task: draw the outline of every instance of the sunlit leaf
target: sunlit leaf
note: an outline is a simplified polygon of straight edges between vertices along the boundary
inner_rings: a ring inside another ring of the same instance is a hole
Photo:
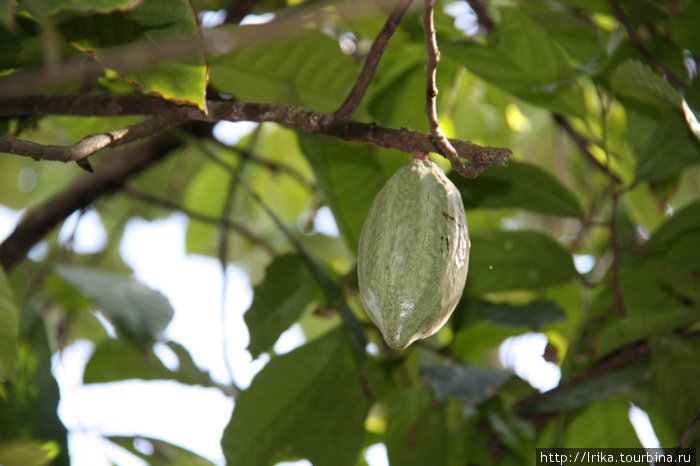
[[[168,324],[174,313],[167,298],[157,291],[152,290],[131,277],[93,269],[73,267],[60,267],[55,270],[62,278],[90,298],[99,309],[115,326],[118,330],[141,345],[145,345],[155,340]]]
[[[172,48],[173,40],[196,42],[201,41],[201,33],[193,10],[188,0],[145,0],[124,11],[114,11],[110,13],[72,16],[58,26],[62,34],[80,50],[99,60],[119,50],[124,54],[130,53],[126,47],[135,46],[143,48],[143,53],[154,55],[151,66],[132,67],[127,63],[115,70],[125,80],[141,91],[161,96],[166,99],[183,104],[195,105],[205,111],[205,90],[208,83],[208,65],[202,52],[186,58],[161,57],[164,52]]]
[[[647,66],[636,60],[629,59],[618,65],[611,77],[611,86],[614,92],[624,97],[633,99],[643,103],[662,108],[675,108],[680,110],[682,96],[664,78],[653,71]]]
[[[213,466],[214,463],[188,450],[170,443],[157,439],[145,437],[123,437],[109,436],[108,440],[115,443],[153,466],[185,466],[189,465],[196,466]],[[151,454],[144,453],[142,449],[137,449],[135,446],[137,441],[143,445],[143,443],[149,444],[153,450]]]
[[[440,49],[447,56],[463,65],[480,77],[526,100],[557,112],[581,116],[585,115],[582,89],[573,83],[578,73],[570,66],[565,51],[535,22],[517,10],[503,8],[501,21],[489,45],[481,45],[474,42],[441,42]]]

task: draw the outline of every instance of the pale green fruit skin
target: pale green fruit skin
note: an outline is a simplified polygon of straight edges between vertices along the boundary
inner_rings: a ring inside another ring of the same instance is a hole
[[[375,199],[370,209],[361,233],[358,252],[358,275],[361,298],[367,314],[381,332],[386,343],[392,348],[403,349],[416,340],[425,338],[437,332],[446,322],[461,297],[467,276],[470,245],[466,216],[459,191],[434,162],[415,159],[399,169],[387,182]]]

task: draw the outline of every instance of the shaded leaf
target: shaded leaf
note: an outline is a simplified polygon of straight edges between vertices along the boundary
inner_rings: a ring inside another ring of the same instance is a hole
[[[696,321],[700,321],[700,309],[692,308],[681,308],[677,309],[664,309],[648,312],[630,314],[605,326],[599,335],[596,344],[596,357],[602,357],[615,350],[628,344],[648,337],[665,333],[684,326]]]
[[[700,346],[697,341],[686,341],[674,335],[662,335],[657,338],[651,339],[650,344],[652,367],[654,368],[652,400],[656,406],[660,407],[665,419],[675,431],[678,438],[685,432],[694,417],[700,410],[700,391],[692,389],[697,383],[697,377],[700,372]]]
[[[315,464],[354,465],[361,448],[364,435],[364,421],[370,402],[361,383],[355,356],[341,328],[281,356],[275,357],[256,375],[249,388],[238,396],[230,422],[224,432],[221,444],[229,465],[269,464],[276,450],[310,459]]]
[[[146,345],[155,340],[160,333],[167,327],[174,313],[167,298],[160,293],[145,286],[131,277],[89,268],[69,267],[61,266],[56,269],[57,274],[67,282],[86,295],[113,324],[120,331],[140,345]]]
[[[542,27],[525,15],[513,9],[504,8],[500,25],[490,37],[493,41],[486,46],[471,42],[441,41],[440,46],[441,52],[461,64],[480,77],[528,101],[560,113],[565,113],[582,117],[586,115],[582,89],[573,83],[578,72],[571,67],[565,52],[558,44],[549,37]]]
[[[421,373],[427,384],[432,390],[438,400],[444,401],[450,397],[457,397],[464,404],[478,404],[491,397],[514,375],[509,371],[498,369],[464,366],[451,364],[446,366],[424,368]]]
[[[447,456],[447,431],[445,411],[444,407],[432,407],[430,393],[424,386],[419,386],[400,392],[389,400],[387,418],[387,429],[385,435],[388,457],[391,465],[399,465],[406,466],[431,464],[436,466],[446,464]]]
[[[647,137],[644,145],[636,151],[637,161],[636,176],[645,180],[661,180],[677,174],[687,167],[700,164],[700,142],[695,138],[681,114],[674,112],[668,112],[658,123]],[[638,132],[631,132],[630,137],[638,137]]]
[[[466,208],[520,208],[547,214],[574,217],[579,217],[583,216],[583,210],[575,196],[552,175],[534,165],[512,161],[505,167],[491,166],[474,180],[468,180],[452,172],[449,177],[460,190]]]
[[[14,379],[18,356],[19,322],[19,310],[16,305],[8,282],[3,269],[0,267],[0,381]]]
[[[677,211],[655,231],[645,245],[646,252],[656,252],[664,250],[684,235],[696,230],[700,230],[700,201],[696,201],[688,205]]]
[[[535,404],[522,408],[523,413],[531,415],[557,412],[561,410],[574,410],[579,409],[597,401],[605,399],[616,394],[620,394],[632,397],[648,388],[651,377],[647,366],[640,364],[635,364],[613,372],[594,377],[568,388],[556,390],[541,398]]]
[[[566,282],[577,275],[571,254],[549,237],[539,233],[525,231],[495,232],[471,234],[472,247],[470,254],[469,274],[464,292],[474,295],[505,290],[538,288]]]
[[[610,84],[613,91],[621,97],[630,98],[642,103],[665,109],[670,107],[680,110],[682,97],[665,79],[650,68],[637,60],[628,59],[617,66],[611,76]]]
[[[282,333],[301,317],[305,310],[316,303],[322,298],[322,292],[313,276],[301,257],[295,254],[288,254],[277,258],[270,264],[266,270],[265,280],[254,288],[254,294],[253,301],[249,309],[245,312],[244,317],[250,336],[248,348],[253,358],[257,358],[261,353],[270,349]]]
[[[486,419],[491,429],[496,435],[500,441],[523,460],[529,460],[534,449],[535,429],[533,425],[517,416],[507,404],[499,399],[495,399],[486,406]]]
[[[478,308],[480,313],[484,319],[501,326],[514,327],[528,327],[535,330],[546,324],[566,319],[566,314],[556,303],[549,301],[534,301],[524,305],[510,305],[506,303],[496,303],[480,302]]]

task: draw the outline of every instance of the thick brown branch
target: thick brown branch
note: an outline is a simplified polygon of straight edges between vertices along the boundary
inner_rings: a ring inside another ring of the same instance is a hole
[[[482,166],[476,161],[470,159],[471,163],[469,167],[465,166],[460,160],[460,155],[457,150],[450,142],[440,127],[437,114],[436,99],[438,92],[436,84],[436,71],[440,56],[435,36],[433,12],[435,0],[425,0],[425,8],[423,19],[425,41],[428,58],[426,65],[426,104],[425,109],[431,134],[442,154],[450,161],[452,168],[465,178],[475,178],[486,166]]]
[[[624,26],[631,41],[640,52],[645,59],[660,73],[683,90],[687,90],[688,84],[674,73],[660,60],[654,56],[644,44],[639,36],[617,0],[610,0],[610,4],[617,18]]]
[[[66,162],[78,162],[101,150],[109,147],[113,148],[123,144],[134,142],[147,137],[151,137],[172,126],[179,122],[177,113],[165,112],[138,124],[106,133],[89,136],[74,144],[69,146],[43,145],[28,141],[8,138],[0,137],[0,152],[30,157],[37,161],[48,160]]]
[[[374,76],[380,60],[392,36],[398,27],[401,20],[404,14],[412,2],[412,0],[399,0],[399,1],[375,39],[367,56],[360,74],[348,96],[335,113],[335,117],[342,120],[350,118],[361,101]]]
[[[369,123],[337,120],[332,114],[319,112],[304,108],[281,104],[207,101],[208,111],[206,115],[195,107],[182,107],[156,97],[138,95],[118,96],[93,95],[89,96],[35,96],[0,98],[0,118],[48,114],[104,116],[143,114],[151,115],[166,111],[176,112],[178,118],[212,122],[224,120],[235,121],[276,122],[292,128],[310,132],[412,153],[416,151],[444,153],[440,147],[436,146],[431,135],[405,128],[392,128]],[[456,139],[448,139],[460,157],[470,162],[469,174],[475,176],[489,165],[494,164],[504,166],[512,154],[509,149],[480,146],[470,142]]]

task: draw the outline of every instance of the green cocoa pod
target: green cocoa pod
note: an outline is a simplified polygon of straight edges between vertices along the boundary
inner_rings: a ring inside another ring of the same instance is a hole
[[[361,232],[358,254],[358,275],[361,298],[367,314],[379,329],[388,346],[402,350],[414,341],[434,334],[444,325],[461,297],[467,276],[470,244],[464,207],[459,191],[434,162],[415,159],[402,167],[389,179],[372,204]]]

